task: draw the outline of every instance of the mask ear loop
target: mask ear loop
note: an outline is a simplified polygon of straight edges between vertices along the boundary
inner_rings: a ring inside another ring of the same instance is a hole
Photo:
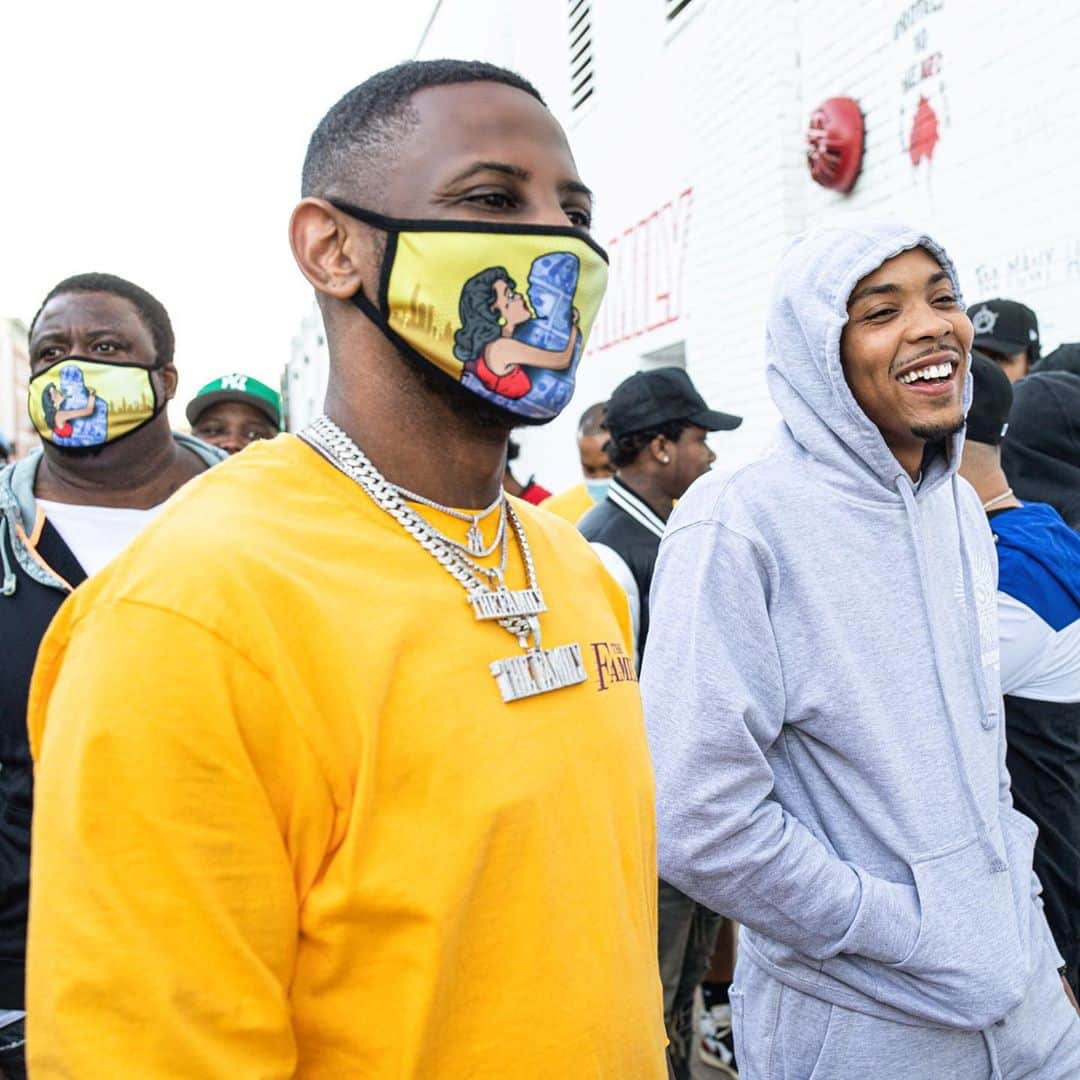
[[[169,400],[163,388],[160,393],[157,385],[153,377],[153,373],[161,371],[172,362],[170,361],[155,359],[154,365],[146,366],[137,364],[113,365],[119,367],[139,368],[147,373],[147,377],[154,400],[154,407],[150,416],[136,427],[117,438],[113,442],[119,441],[147,426],[166,410]],[[106,363],[104,366],[111,366]]]
[[[390,217],[338,199],[327,199],[331,206],[354,219],[392,235],[402,232],[451,232],[492,235],[522,235],[558,238],[564,237],[582,242],[600,256],[605,263],[609,263],[609,256],[603,247],[585,231],[575,226],[534,225],[504,222],[483,222],[448,219],[419,219]]]
[[[169,399],[162,388],[160,396],[152,372],[161,372],[172,362],[161,359],[146,369],[148,373],[148,379],[154,399],[155,406],[152,415],[146,422],[148,424],[167,408]]]

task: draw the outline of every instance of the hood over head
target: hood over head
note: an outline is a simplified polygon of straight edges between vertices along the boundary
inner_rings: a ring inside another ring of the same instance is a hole
[[[767,377],[770,393],[793,437],[811,456],[837,467],[860,482],[869,495],[873,487],[895,492],[898,479],[907,474],[889,449],[881,433],[857,403],[845,379],[840,360],[840,338],[847,321],[847,302],[857,282],[897,255],[920,246],[925,249],[949,275],[958,300],[962,301],[956,269],[941,245],[919,230],[894,223],[833,225],[817,229],[794,242],[781,261],[767,323]],[[948,454],[929,465],[920,491],[927,491],[949,478],[959,465],[964,435],[960,432],[949,440]],[[970,372],[964,392],[964,410],[971,406]]]
[[[1010,416],[1010,424],[1002,445],[1002,464],[1010,485],[1020,500],[1045,503],[1054,507],[1072,528],[1080,530],[1080,375],[1058,370],[1031,374],[1014,385],[1014,401]]]
[[[1080,343],[1064,343],[1036,363],[1031,370],[1031,374],[1047,371],[1066,371],[1080,376]]]

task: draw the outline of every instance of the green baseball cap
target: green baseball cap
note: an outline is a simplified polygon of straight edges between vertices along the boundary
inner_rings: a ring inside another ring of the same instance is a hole
[[[281,428],[281,399],[279,393],[253,377],[238,373],[232,373],[220,377],[206,384],[199,390],[186,407],[186,417],[193,427],[207,408],[220,402],[231,401],[243,402],[260,410],[277,428]]]

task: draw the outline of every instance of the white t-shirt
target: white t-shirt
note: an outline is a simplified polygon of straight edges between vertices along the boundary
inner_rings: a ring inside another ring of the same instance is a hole
[[[88,575],[93,575],[116,557],[161,510],[165,503],[146,509],[135,509],[77,505],[37,499],[37,504]]]
[[[998,592],[998,611],[1001,647],[1001,686],[1004,694],[1040,701],[1060,703],[1080,703],[1080,619],[1056,631],[1037,612],[1021,601],[1003,592]]]

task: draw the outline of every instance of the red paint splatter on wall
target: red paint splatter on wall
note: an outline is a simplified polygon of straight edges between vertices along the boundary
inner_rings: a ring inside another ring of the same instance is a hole
[[[930,160],[940,137],[937,116],[926,97],[921,95],[915,115],[909,141],[909,152],[913,166],[918,164],[923,158]]]

